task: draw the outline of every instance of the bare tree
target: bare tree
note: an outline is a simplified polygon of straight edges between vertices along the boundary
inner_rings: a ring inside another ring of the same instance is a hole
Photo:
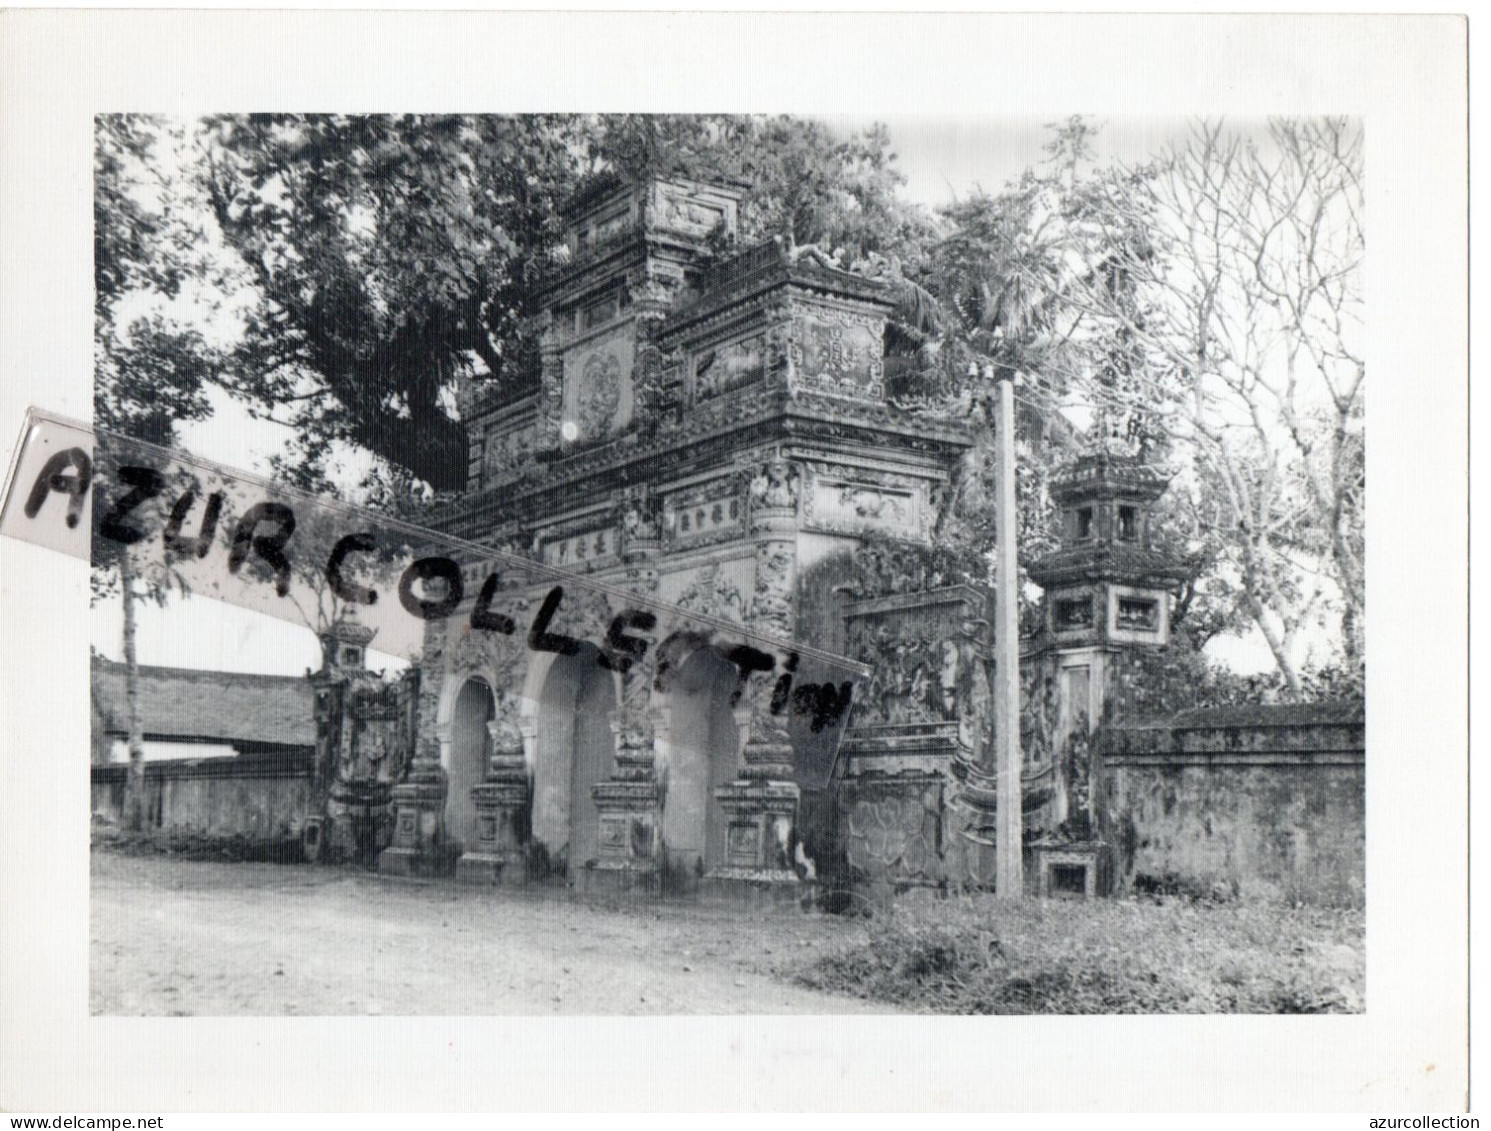
[[[1116,169],[1074,190],[1068,218],[1077,268],[1060,293],[1071,339],[1080,342],[1084,323],[1102,349],[1087,352],[1084,385],[1102,412],[1161,431],[1188,455],[1193,511],[1200,531],[1219,545],[1222,561],[1236,571],[1243,606],[1263,634],[1291,691],[1300,690],[1297,639],[1333,605],[1340,611],[1345,659],[1358,666],[1363,658],[1364,191],[1361,129],[1344,119],[1274,121],[1265,136],[1247,137],[1221,123],[1197,123],[1188,138],[1144,169]],[[1115,328],[1135,361],[1115,372],[1111,362]]]

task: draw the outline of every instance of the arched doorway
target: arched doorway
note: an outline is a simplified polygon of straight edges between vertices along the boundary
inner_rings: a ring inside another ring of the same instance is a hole
[[[662,834],[670,871],[683,880],[724,864],[726,856],[726,816],[713,796],[716,788],[736,779],[738,768],[738,733],[730,702],[739,678],[738,669],[713,647],[698,648],[686,658],[669,688],[671,725],[667,794],[662,815]]]
[[[447,782],[445,825],[448,838],[460,842],[467,851],[473,848],[477,839],[476,814],[470,790],[484,780],[492,749],[492,741],[488,725],[495,716],[495,701],[490,687],[481,679],[471,678],[460,688],[451,717],[448,761],[445,767]]]
[[[617,707],[615,676],[601,664],[599,650],[588,644],[574,655],[556,657],[543,681],[536,718],[532,836],[550,855],[551,864],[563,857],[571,873],[599,855],[599,819],[590,787],[611,777],[616,753],[610,719]]]

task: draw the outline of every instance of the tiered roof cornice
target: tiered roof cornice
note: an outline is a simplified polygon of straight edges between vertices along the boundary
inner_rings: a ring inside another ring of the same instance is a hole
[[[1050,495],[1060,505],[1067,505],[1095,497],[1134,497],[1149,501],[1159,498],[1167,488],[1172,475],[1165,470],[1143,462],[1136,456],[1127,456],[1100,451],[1082,456],[1073,464],[1053,474],[1049,484]]]

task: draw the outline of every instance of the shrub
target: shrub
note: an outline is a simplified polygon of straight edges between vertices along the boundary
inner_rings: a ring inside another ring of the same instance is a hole
[[[816,958],[797,978],[810,986],[941,1013],[1290,1013],[1359,1011],[1364,970],[1361,913],[1156,897],[1096,902],[1036,901],[1006,906],[983,896],[934,899],[915,895],[876,915],[840,950]]]

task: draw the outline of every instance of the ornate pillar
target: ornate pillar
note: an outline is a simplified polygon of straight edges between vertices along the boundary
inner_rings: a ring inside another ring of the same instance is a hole
[[[426,623],[423,673],[418,692],[417,727],[413,755],[406,776],[392,787],[390,801],[393,811],[392,843],[378,855],[378,870],[397,874],[415,874],[438,870],[443,866],[445,778],[440,755],[449,748],[449,725],[437,729],[439,696],[446,674],[444,668],[444,622],[432,621]]]
[[[487,724],[493,745],[484,782],[472,788],[471,794],[477,814],[477,844],[457,861],[456,879],[477,884],[520,883],[525,879],[524,848],[530,792],[524,752],[525,742],[517,717],[517,705],[506,690],[497,689],[495,717]]]
[[[534,318],[533,327],[538,334],[540,345],[540,382],[536,445],[537,450],[550,450],[560,447],[563,388],[563,349],[561,331],[555,324],[552,314],[546,310]]]
[[[378,856],[378,870],[403,875],[424,873],[436,867],[444,840],[443,812],[446,786],[441,759],[442,752],[448,749],[450,738],[448,725],[442,728],[438,746],[422,740],[418,745],[406,779],[392,788],[391,799],[394,812],[393,843]]]
[[[598,855],[594,866],[581,873],[585,886],[616,890],[655,889],[660,875],[660,803],[655,756],[658,713],[650,704],[654,660],[613,655],[622,682],[621,704],[609,719],[615,743],[615,766],[610,779],[591,787],[599,822]],[[622,500],[623,559],[628,563],[627,588],[642,592],[655,592],[658,582],[657,570],[651,566],[661,549],[656,501],[644,495]],[[645,624],[632,624],[627,635],[649,635]]]
[[[715,789],[715,798],[727,814],[726,864],[712,873],[713,878],[796,884],[799,878],[794,867],[795,831],[800,790],[796,780],[795,758],[786,715],[771,712],[775,679],[769,672],[750,675],[735,717],[744,734],[743,765],[738,780]],[[794,625],[793,600],[796,566],[797,503],[799,476],[794,466],[778,458],[763,467],[750,486],[752,530],[762,539],[757,544],[755,589],[747,620],[752,627],[790,641]],[[772,655],[775,673],[791,669],[791,653]]]
[[[676,406],[668,404],[664,389],[666,364],[663,350],[657,344],[658,333],[674,302],[679,280],[659,275],[654,264],[649,262],[640,266],[628,281],[627,292],[634,318],[635,357],[633,375],[634,420],[643,438],[651,438]]]
[[[599,855],[593,868],[587,870],[587,886],[597,884],[612,888],[652,887],[659,872],[659,795],[653,748],[656,725],[652,714],[635,700],[644,698],[648,678],[635,670],[624,677],[624,704],[610,719],[616,743],[616,765],[610,780],[597,783],[591,788],[599,819]]]

